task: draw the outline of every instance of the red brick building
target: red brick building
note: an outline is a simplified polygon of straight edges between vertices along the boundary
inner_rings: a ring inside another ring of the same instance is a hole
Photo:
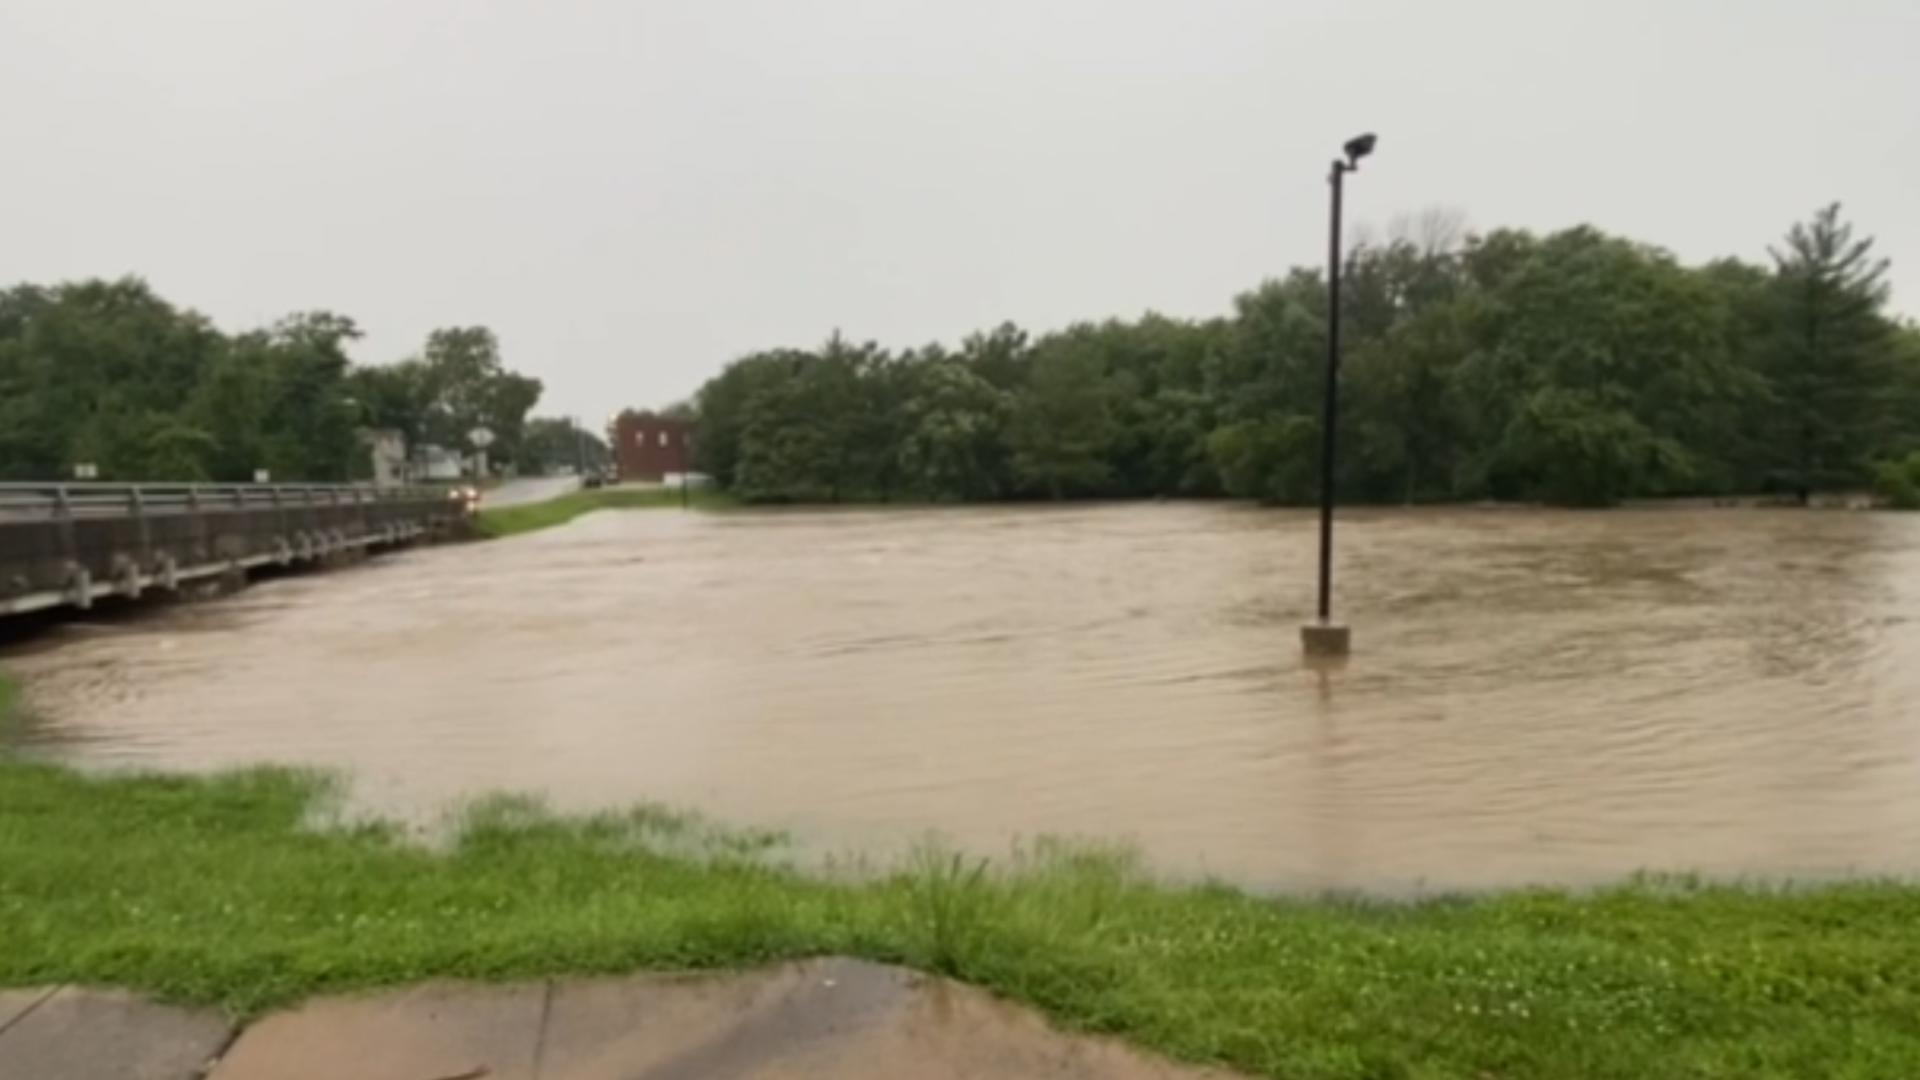
[[[694,425],[692,421],[627,410],[619,414],[614,423],[612,434],[614,456],[621,481],[660,481],[668,477],[690,473],[693,461],[692,446]]]

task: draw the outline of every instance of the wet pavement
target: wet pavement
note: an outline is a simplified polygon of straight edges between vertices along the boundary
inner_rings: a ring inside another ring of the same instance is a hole
[[[233,1038],[232,1028],[216,1012],[165,1007],[119,991],[66,987],[0,991],[0,1080],[198,1080]]]
[[[502,508],[544,501],[572,492],[581,486],[581,479],[576,476],[518,478],[506,481],[484,492],[482,498],[482,508]]]
[[[0,991],[0,1080],[302,1080],[837,1080],[1019,1078],[1143,1080],[1224,1077],[1222,1073],[1176,1066],[1108,1039],[1062,1034],[1029,1011],[1006,1004],[978,990],[891,967],[833,957],[744,974],[653,976],[494,986],[439,982],[381,994],[323,999],[261,1019],[237,1036],[212,1013],[160,1007],[112,991]]]

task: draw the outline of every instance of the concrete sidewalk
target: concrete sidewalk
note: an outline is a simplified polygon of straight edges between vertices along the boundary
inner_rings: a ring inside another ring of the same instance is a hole
[[[651,976],[495,986],[439,982],[379,995],[322,999],[266,1018],[236,1035],[217,1014],[157,1006],[118,992],[74,990],[0,991],[0,1080],[660,1080],[703,1078],[929,1078],[1047,1077],[1131,1080],[1220,1077],[1220,1073],[1177,1067],[1110,1040],[1064,1035],[1030,1012],[998,1001],[982,991],[900,969],[844,959],[824,959],[742,974]]]

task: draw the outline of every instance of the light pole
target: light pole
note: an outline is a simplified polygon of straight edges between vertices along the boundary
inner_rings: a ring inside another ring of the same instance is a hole
[[[1334,159],[1330,173],[1331,201],[1328,275],[1327,356],[1323,398],[1317,620],[1301,628],[1303,649],[1310,656],[1345,656],[1351,648],[1350,628],[1331,619],[1331,565],[1336,466],[1339,367],[1340,359],[1340,300],[1342,200],[1344,174],[1357,170],[1359,160],[1373,152],[1377,137],[1369,132],[1349,140],[1344,146],[1345,160]]]

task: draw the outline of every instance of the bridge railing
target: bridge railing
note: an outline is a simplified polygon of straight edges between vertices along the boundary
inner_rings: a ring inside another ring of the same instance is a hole
[[[459,488],[431,487],[379,488],[368,485],[222,485],[200,484],[0,483],[0,615],[68,604],[84,607],[101,595],[138,596],[150,587],[173,591],[184,582],[264,566],[326,561],[345,554],[456,533],[471,508]]]
[[[51,518],[134,516],[152,513],[190,513],[204,510],[304,506],[344,506],[403,502],[414,503],[434,499],[457,500],[458,489],[421,485],[405,487],[377,487],[366,484],[324,485],[274,484],[175,484],[155,483],[123,484],[99,482],[49,483],[0,482],[0,516]]]

